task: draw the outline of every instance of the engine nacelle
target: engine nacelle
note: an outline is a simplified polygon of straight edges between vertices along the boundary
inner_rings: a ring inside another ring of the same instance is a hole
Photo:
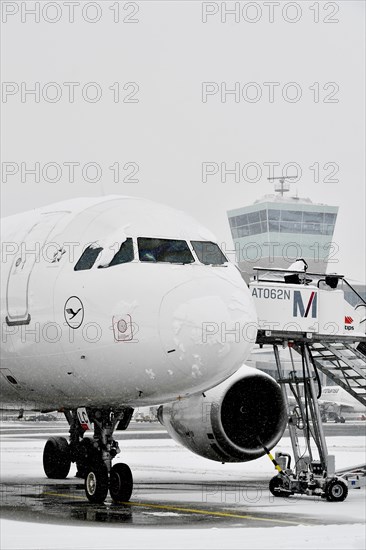
[[[280,386],[272,377],[252,367],[243,366],[236,373],[219,385],[204,393],[161,406],[158,412],[159,421],[165,426],[172,438],[196,454],[209,459],[222,462],[244,462],[256,459],[265,454],[261,442],[270,449],[281,439],[286,426],[287,418],[286,409]]]

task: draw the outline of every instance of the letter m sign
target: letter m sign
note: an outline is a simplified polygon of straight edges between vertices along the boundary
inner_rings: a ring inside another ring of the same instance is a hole
[[[308,302],[304,305],[301,291],[296,290],[294,291],[293,312],[293,316],[296,317],[300,316],[307,318],[311,309],[311,317],[316,319],[317,313],[317,293],[314,291],[311,292]]]

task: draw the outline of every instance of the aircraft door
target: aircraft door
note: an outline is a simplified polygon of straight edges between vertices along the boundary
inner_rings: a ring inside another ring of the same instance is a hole
[[[30,323],[31,317],[29,310],[29,282],[35,263],[40,261],[42,249],[50,233],[55,226],[57,222],[66,212],[58,212],[56,213],[43,214],[41,220],[32,226],[21,242],[18,254],[15,254],[8,278],[6,295],[7,309],[6,323],[9,325],[22,325]]]

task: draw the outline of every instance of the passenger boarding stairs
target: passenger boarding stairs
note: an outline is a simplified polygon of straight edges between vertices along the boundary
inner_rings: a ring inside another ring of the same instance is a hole
[[[289,496],[295,494],[317,495],[330,501],[341,501],[346,498],[349,488],[358,488],[366,484],[366,464],[336,472],[335,467],[335,457],[328,454],[320,409],[318,401],[321,395],[321,383],[318,371],[326,375],[363,405],[366,406],[366,302],[341,275],[293,272],[281,269],[255,268],[257,273],[249,287],[255,302],[258,316],[257,345],[273,345],[278,375],[277,380],[281,387],[288,414],[288,428],[292,446],[295,468],[290,468],[290,454],[276,453],[274,463],[279,473],[270,481],[270,491],[275,496]],[[345,301],[343,287],[344,283],[353,290],[361,302],[354,308]],[[284,372],[278,347],[289,348],[292,370]],[[298,436],[300,431],[306,441],[306,455],[300,452]],[[292,348],[301,355],[301,364],[297,367],[293,361]],[[314,458],[312,442],[316,444],[319,460]],[[295,399],[296,407],[291,406],[289,395]]]
[[[366,302],[342,275],[330,275],[313,273],[295,272],[288,278],[288,270],[256,267],[256,275],[250,285],[258,312],[259,326],[256,342],[261,345],[273,344],[292,347],[301,355],[305,346],[315,367],[366,407]],[[344,285],[351,289],[360,301],[354,309],[345,301],[343,291]],[[309,275],[314,278],[308,280]]]
[[[366,356],[359,350],[344,342],[315,342],[308,345],[309,352],[317,368],[356,399],[363,405],[366,406]]]

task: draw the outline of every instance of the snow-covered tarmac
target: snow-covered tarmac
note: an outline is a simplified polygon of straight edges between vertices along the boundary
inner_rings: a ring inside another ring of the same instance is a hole
[[[315,497],[292,497],[288,499],[276,499],[268,492],[268,481],[275,474],[271,463],[266,456],[251,463],[222,465],[195,456],[169,439],[160,439],[164,434],[157,426],[129,427],[130,437],[135,433],[139,439],[127,439],[121,444],[122,452],[117,459],[129,464],[134,475],[135,487],[130,506],[115,506],[108,500],[104,506],[91,505],[86,501],[81,480],[75,478],[73,468],[68,479],[62,482],[45,479],[42,467],[42,451],[48,433],[65,432],[65,426],[57,427],[19,425],[19,429],[12,423],[4,423],[1,427],[1,550],[27,548],[55,548],[59,549],[80,548],[249,548],[302,548],[324,549],[365,548],[365,490],[352,490],[344,503],[330,503]],[[346,435],[354,432],[351,426],[342,426],[338,435],[327,438],[329,452],[336,455],[336,468],[365,463],[365,436]],[[285,436],[275,450],[290,452],[290,440]]]

